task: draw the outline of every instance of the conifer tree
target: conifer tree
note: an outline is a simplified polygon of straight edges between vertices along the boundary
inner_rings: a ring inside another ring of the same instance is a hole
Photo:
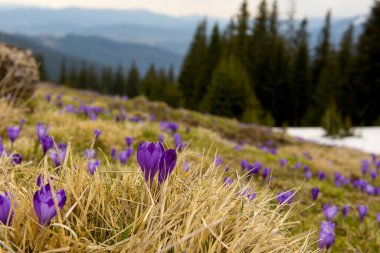
[[[372,124],[377,121],[380,122],[380,107],[377,98],[380,93],[380,43],[380,1],[375,0],[371,12],[364,26],[364,30],[359,40],[358,47],[358,57],[356,66],[357,70],[357,78],[354,89],[356,93],[355,103],[355,107],[357,110],[355,114],[354,120],[360,124]]]
[[[304,115],[311,98],[310,95],[311,75],[310,68],[309,49],[307,27],[307,21],[305,18],[301,23],[299,29],[296,34],[296,38],[294,42],[295,48],[295,53],[294,60],[292,65],[289,88],[290,90],[290,97],[289,102],[291,103],[292,111],[291,118],[289,124],[296,126],[299,126]]]
[[[135,63],[133,63],[130,69],[128,74],[126,92],[127,96],[131,97],[132,98],[138,96],[140,93],[140,75],[137,67]]]
[[[189,51],[185,58],[180,75],[179,80],[180,86],[184,96],[185,105],[191,109],[197,109],[199,106],[199,101],[202,99],[203,95],[200,91],[204,89],[201,87],[207,84],[203,83],[205,66],[207,58],[207,49],[206,26],[206,21],[202,21],[198,26],[192,43]]]
[[[61,61],[60,69],[60,73],[59,82],[64,85],[66,82],[67,75],[66,64],[66,60],[63,58]]]
[[[155,97],[157,82],[158,78],[156,70],[154,64],[151,64],[149,68],[142,81],[142,88],[141,93],[147,97],[147,98],[152,99]]]
[[[114,77],[111,94],[127,95],[126,94],[126,83],[124,75],[124,72],[122,64],[119,64],[114,75]]]
[[[255,98],[254,94],[250,86],[249,78],[244,68],[234,56],[225,56],[221,61],[215,70],[212,76],[212,80],[205,97],[203,103],[205,110],[213,114],[242,119],[243,115],[251,101],[251,100]]]
[[[235,45],[235,54],[237,58],[242,63],[244,67],[247,67],[248,61],[247,57],[248,55],[248,44],[249,36],[248,38],[249,22],[250,18],[248,9],[248,5],[247,0],[244,0],[240,8],[239,15],[238,13],[237,20],[237,32]]]

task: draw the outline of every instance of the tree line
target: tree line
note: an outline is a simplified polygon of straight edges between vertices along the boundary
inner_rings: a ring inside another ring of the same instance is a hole
[[[333,45],[331,41],[331,12],[328,12],[316,46],[311,48],[309,39],[307,18],[297,23],[292,13],[285,27],[278,17],[278,6],[276,0],[271,7],[263,0],[259,4],[256,17],[252,17],[246,0],[242,4],[237,15],[232,18],[226,28],[222,32],[217,23],[208,34],[206,19],[199,23],[177,79],[173,70],[156,69],[152,64],[143,77],[134,63],[126,74],[121,65],[115,69],[108,67],[102,68],[83,62],[79,68],[68,69],[62,60],[59,82],[70,87],[95,90],[107,94],[132,97],[143,95],[152,100],[164,101],[175,107],[181,106],[191,109],[223,116],[233,117],[245,122],[254,122],[270,125],[285,126],[312,126],[323,125],[331,134],[338,134],[342,129],[347,133],[352,125],[371,125],[380,124],[379,107],[376,99],[380,92],[380,1],[375,1],[370,14],[365,22],[362,34],[355,41],[353,24],[349,27],[342,37],[339,45]],[[46,76],[44,69],[40,72]]]
[[[198,26],[183,65],[179,78],[180,88],[183,94],[185,106],[194,110],[207,111],[213,114],[235,117],[241,120],[250,122],[254,121],[268,124],[297,126],[318,125],[322,124],[331,131],[348,130],[352,124],[359,125],[368,125],[379,124],[380,119],[379,115],[380,107],[375,99],[380,92],[380,1],[375,1],[371,13],[364,26],[364,30],[359,39],[355,41],[353,24],[344,33],[339,46],[334,46],[331,41],[331,12],[327,13],[324,26],[321,30],[319,40],[315,48],[311,48],[307,27],[308,23],[307,18],[297,23],[292,16],[284,29],[278,17],[278,6],[276,0],[270,8],[264,0],[259,5],[257,14],[254,18],[249,14],[247,1],[244,1],[237,15],[233,17],[225,30],[221,32],[217,23],[213,28],[210,37],[207,33],[207,23],[205,19]]]
[[[163,101],[174,107],[180,106],[181,100],[181,96],[175,76],[174,71],[172,66],[167,72],[165,69],[157,69],[153,63],[144,76],[141,75],[135,63],[132,64],[127,73],[125,73],[123,66],[119,65],[115,70],[111,67],[104,67],[100,69],[91,63],[83,62],[80,67],[73,67],[69,70],[67,69],[65,61],[63,59],[60,69],[60,76],[58,82],[69,87],[80,89],[85,89],[94,90],[105,94],[127,96],[131,98],[141,95],[143,95],[152,100]]]

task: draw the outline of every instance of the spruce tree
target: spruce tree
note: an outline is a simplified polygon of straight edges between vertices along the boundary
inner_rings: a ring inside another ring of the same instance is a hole
[[[140,93],[140,75],[137,67],[135,63],[133,63],[130,69],[128,74],[126,92],[127,96],[131,97],[132,98],[138,96]]]
[[[66,64],[66,60],[63,58],[61,61],[60,69],[60,73],[59,80],[60,84],[64,85],[66,82],[67,75]]]
[[[142,81],[141,87],[142,85],[141,93],[148,98],[152,100],[156,95],[156,89],[158,77],[157,74],[154,64],[151,64],[149,68]]]
[[[119,63],[119,64],[114,75],[114,77],[111,94],[126,95],[126,82],[125,80],[123,67],[121,63]]]
[[[354,122],[358,122],[362,124],[372,124],[376,122],[380,122],[380,107],[377,98],[380,93],[380,35],[380,1],[375,1],[370,14],[364,26],[364,30],[359,40],[358,47],[358,57],[356,66],[357,70],[357,78],[354,89],[356,93],[355,104],[356,110],[354,117]]]
[[[212,80],[205,97],[203,101],[204,107],[207,111],[213,114],[241,119],[248,108],[247,107],[255,97],[250,85],[249,77],[244,68],[234,56],[225,56],[221,61],[215,70],[212,76]]]
[[[288,124],[295,126],[299,126],[306,112],[308,104],[310,103],[310,91],[311,79],[310,62],[309,49],[307,27],[307,20],[305,19],[301,22],[299,30],[296,33],[296,38],[294,42],[295,50],[295,55],[293,61],[291,70],[290,83],[290,96],[289,103],[291,103],[291,111],[292,109],[291,117]]]
[[[237,20],[237,32],[235,44],[235,54],[237,58],[242,63],[244,67],[247,67],[248,61],[248,44],[249,36],[248,38],[249,23],[250,17],[248,9],[248,5],[247,0],[244,0],[240,8],[239,15],[238,13]]]
[[[179,79],[180,87],[183,93],[184,97],[185,104],[188,108],[193,109],[197,109],[202,98],[205,93],[201,93],[201,92],[206,84],[203,83],[205,70],[205,66],[207,58],[207,49],[206,26],[206,21],[202,21],[198,26],[192,43],[189,51],[185,58],[180,75]]]

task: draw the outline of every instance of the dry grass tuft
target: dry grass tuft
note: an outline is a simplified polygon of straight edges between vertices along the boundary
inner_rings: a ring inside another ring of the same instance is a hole
[[[227,187],[223,182],[222,174],[213,166],[206,166],[201,158],[195,161],[190,171],[186,172],[181,169],[183,162],[194,155],[188,150],[180,154],[176,170],[162,187],[154,185],[150,188],[144,181],[140,170],[136,165],[120,167],[109,163],[105,164],[92,176],[87,170],[86,159],[71,153],[71,148],[63,166],[57,171],[50,169],[46,158],[35,168],[32,163],[14,166],[6,156],[1,157],[0,165],[2,172],[0,177],[1,191],[12,192],[17,206],[11,227],[2,226],[0,230],[0,243],[9,251],[60,252],[177,252],[306,252],[309,246],[308,233],[292,236],[288,231],[294,224],[286,222],[288,218],[293,212],[292,207],[274,205],[273,196],[268,190],[261,193],[252,202],[248,198],[236,194],[248,187],[245,179],[237,177],[233,184]],[[37,190],[36,179],[40,173],[52,176],[50,182],[55,190],[64,188],[68,197],[64,208],[48,227],[41,227],[33,209],[33,194]]]

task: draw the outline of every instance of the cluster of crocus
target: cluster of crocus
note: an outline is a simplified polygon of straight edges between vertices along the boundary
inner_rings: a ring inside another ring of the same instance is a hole
[[[123,151],[122,150],[119,154],[119,159],[121,164],[125,164],[127,163],[129,159],[132,155],[134,151],[132,147],[127,147],[127,149]]]
[[[294,192],[293,191],[289,191],[287,192],[279,192],[277,195],[277,202],[280,204],[291,204],[291,203],[293,200],[294,196]]]
[[[174,133],[177,132],[178,128],[179,128],[177,124],[173,122],[160,122],[160,127],[161,131],[170,133]]]
[[[46,226],[57,214],[57,210],[54,201],[53,196],[53,192],[49,183],[45,185],[40,188],[42,189],[37,190],[34,195],[33,201],[34,207],[35,212],[39,220],[39,222],[42,226]],[[57,202],[59,209],[61,210],[65,204],[66,200],[66,194],[64,190],[60,189],[55,193],[55,198]]]
[[[137,159],[138,163],[144,174],[144,177],[147,183],[152,184],[155,176],[158,171],[158,181],[161,185],[168,177],[170,173],[174,170],[176,164],[177,158],[176,150],[172,149],[164,150],[162,143],[141,142],[138,148],[137,155]]]
[[[253,164],[249,164],[247,165],[248,175],[251,176],[259,173],[261,168],[261,164],[260,162],[256,162]]]
[[[261,143],[258,146],[259,149],[267,153],[275,155],[277,154],[277,146],[270,140],[268,140],[265,144]]]
[[[238,192],[238,195],[245,197],[246,197],[250,200],[252,201],[253,200],[256,198],[257,193],[253,191],[249,186],[248,188],[247,188],[240,192]]]
[[[343,185],[348,185],[350,184],[350,180],[342,175],[341,173],[337,172],[336,172],[334,176],[334,182],[336,187],[341,187]]]
[[[327,221],[322,221],[320,229],[319,236],[318,247],[321,249],[326,248],[326,251],[328,251],[334,243],[335,241],[335,225],[333,222]]]
[[[2,224],[7,226],[11,224],[14,215],[15,203],[12,208],[12,205],[11,200],[9,197],[8,193],[5,192],[4,194],[0,194],[0,221]]]

